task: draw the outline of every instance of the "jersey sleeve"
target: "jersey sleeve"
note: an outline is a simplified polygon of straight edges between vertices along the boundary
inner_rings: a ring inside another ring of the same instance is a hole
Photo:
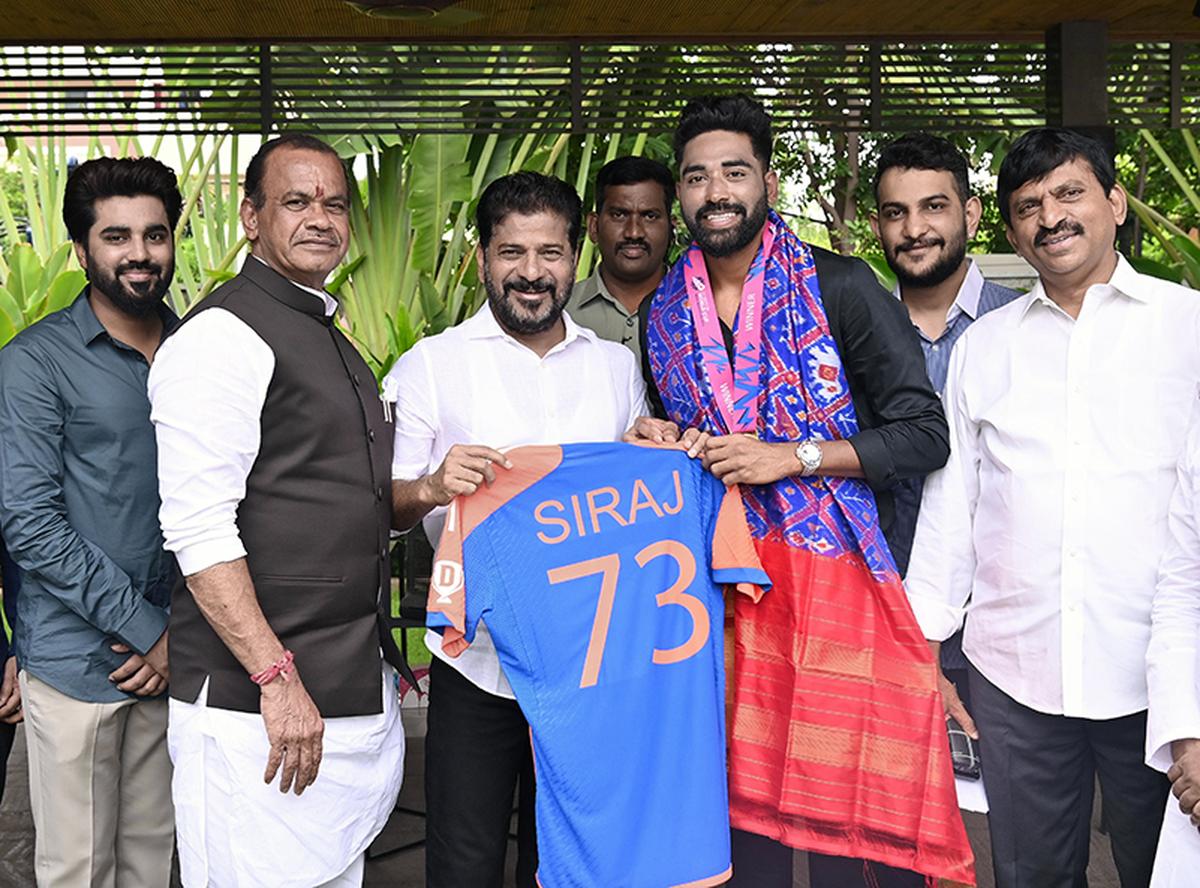
[[[426,626],[443,634],[442,652],[451,657],[460,655],[473,641],[478,620],[486,615],[506,587],[501,575],[506,566],[503,558],[491,548],[489,531],[483,524],[516,497],[555,471],[563,460],[562,448],[557,446],[528,446],[509,451],[510,468],[497,467],[497,479],[468,496],[459,496],[450,504],[434,561],[426,610]]]
[[[771,581],[762,566],[752,540],[746,518],[740,489],[737,485],[725,489],[720,498],[716,521],[714,521],[711,542],[711,571],[714,582],[734,586],[737,591],[747,595],[757,602],[771,586]]]
[[[427,613],[426,626],[442,634],[442,651],[448,656],[457,658],[473,641],[479,617],[487,607],[488,595],[487,570],[478,565],[468,578],[465,566],[464,551],[469,531],[465,513],[471,507],[466,499],[460,496],[452,502],[447,512],[445,525],[433,563],[426,609]],[[468,590],[472,600],[467,601]]]

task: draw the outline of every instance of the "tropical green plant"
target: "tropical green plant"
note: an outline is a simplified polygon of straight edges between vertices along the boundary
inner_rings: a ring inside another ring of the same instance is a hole
[[[66,267],[73,251],[70,243],[61,243],[44,262],[30,244],[18,243],[6,250],[3,258],[4,280],[0,287],[0,348],[24,328],[44,316],[67,306],[81,291],[85,282],[84,273],[77,268],[70,269]]]
[[[1185,283],[1200,290],[1200,242],[1194,230],[1188,231],[1180,224],[1131,193],[1129,203],[1144,228],[1157,242],[1164,254],[1165,262],[1143,256],[1130,259],[1139,269],[1150,274]],[[1193,184],[1200,172],[1200,148],[1191,132],[1186,129],[1178,131],[1186,150],[1187,160],[1179,163],[1168,153],[1161,140],[1148,130],[1142,129],[1139,134],[1144,142],[1158,158],[1174,183],[1185,207],[1190,208],[1192,219],[1200,215],[1200,195]]]
[[[481,296],[475,263],[473,214],[479,193],[495,178],[522,169],[534,169],[574,179],[577,189],[586,193],[597,166],[616,156],[622,145],[634,152],[645,149],[645,136],[636,136],[624,143],[618,135],[601,142],[593,135],[576,138],[578,152],[570,152],[572,138],[564,133],[549,132],[512,136],[492,134],[423,134],[365,155],[366,176],[360,188],[352,190],[351,247],[346,263],[329,285],[346,306],[344,325],[376,372],[382,376],[417,339],[457,323],[478,306]],[[582,246],[578,272],[581,277],[589,273],[594,256],[590,241]]]

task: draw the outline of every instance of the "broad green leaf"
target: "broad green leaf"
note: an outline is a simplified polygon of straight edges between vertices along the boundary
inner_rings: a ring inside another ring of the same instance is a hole
[[[8,255],[9,274],[4,285],[28,317],[28,309],[43,297],[42,283],[44,268],[34,248],[27,244],[18,244]]]
[[[6,314],[0,313],[0,347],[2,347],[10,341],[19,331]]]
[[[69,306],[81,292],[86,284],[86,274],[80,270],[68,270],[62,272],[55,277],[47,289],[46,297],[45,314],[49,314]]]
[[[1184,277],[1182,268],[1175,266],[1171,266],[1143,257],[1129,257],[1129,262],[1138,272],[1176,283],[1182,283]]]
[[[1174,246],[1183,254],[1190,257],[1200,263],[1200,244],[1197,244],[1191,237],[1176,235],[1170,239]]]
[[[0,285],[0,317],[7,321],[17,330],[22,329],[26,324],[25,318],[20,305],[6,287]]]
[[[44,281],[53,281],[65,268],[73,253],[73,243],[65,242],[53,251],[46,261],[44,268]]]
[[[351,261],[342,265],[337,271],[333,278],[328,282],[325,289],[332,295],[336,297],[338,296],[342,288],[354,272],[360,267],[367,257],[364,253]]]

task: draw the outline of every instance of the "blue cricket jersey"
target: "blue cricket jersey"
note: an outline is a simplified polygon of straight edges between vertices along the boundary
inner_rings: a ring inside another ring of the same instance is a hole
[[[737,488],[729,490],[682,450],[621,444],[582,444],[557,447],[522,447],[507,453],[513,469],[497,468],[497,481],[452,503],[434,565],[427,624],[443,632],[443,650],[453,657],[471,642],[479,619],[486,621],[508,679],[531,728],[537,783],[538,878],[543,888],[662,888],[721,884],[730,874],[724,707],[723,585],[732,584],[757,598],[770,583],[755,554]]]

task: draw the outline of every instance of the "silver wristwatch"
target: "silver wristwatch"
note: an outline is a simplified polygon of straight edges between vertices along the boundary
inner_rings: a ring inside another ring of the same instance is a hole
[[[801,476],[809,476],[815,474],[822,462],[823,454],[818,441],[810,439],[798,444],[795,449],[795,456],[802,465]]]

